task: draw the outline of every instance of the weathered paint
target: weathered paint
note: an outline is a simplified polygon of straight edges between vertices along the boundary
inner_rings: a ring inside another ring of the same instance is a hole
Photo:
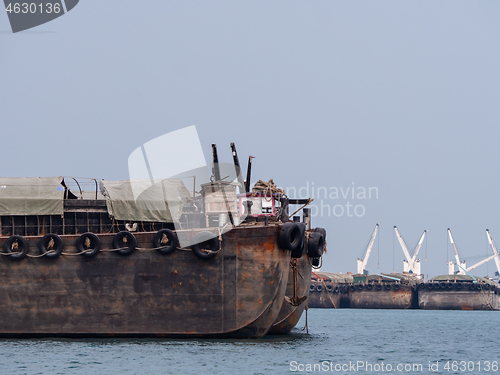
[[[277,244],[279,225],[240,227],[224,234],[220,253],[211,259],[200,259],[189,250],[177,250],[169,254],[163,254],[151,249],[154,232],[135,233],[138,249],[127,257],[114,252],[102,252],[93,258],[63,255],[55,259],[45,257],[24,259],[15,261],[6,256],[0,257],[0,336],[65,336],[69,337],[144,336],[176,337],[261,337],[266,334],[280,311],[286,290],[290,252],[280,249]],[[66,253],[77,253],[74,245],[78,235],[62,235]],[[114,234],[99,234],[103,249],[110,249]],[[30,245],[29,254],[38,255],[38,237],[26,237]],[[179,231],[178,235],[194,236],[193,231]],[[1,247],[7,238],[3,236],[0,240]]]
[[[341,291],[335,292],[335,287],[339,287],[340,290],[340,285],[327,280],[318,280],[310,281],[309,285],[310,287],[310,292],[309,296],[308,305],[311,308],[337,308],[341,307],[341,300],[342,296]],[[332,291],[327,291],[327,285],[331,285]]]
[[[412,308],[412,304],[414,289],[409,285],[403,284],[399,284],[399,289],[394,291],[394,285],[392,285],[390,290],[385,289],[379,290],[374,286],[370,291],[365,287],[361,290],[356,289],[354,290],[349,290],[349,307],[352,308],[375,309],[408,309]]]
[[[296,260],[297,270],[297,293],[296,298],[308,297],[303,302],[296,306],[284,300],[282,307],[276,320],[270,329],[269,334],[276,335],[288,334],[296,325],[300,319],[303,312],[308,303],[307,299],[309,296],[309,287],[312,271],[310,261],[308,256],[305,253],[302,257]],[[292,264],[290,264],[286,291],[286,295],[290,300],[294,298],[294,285],[293,280],[294,276]]]
[[[418,294],[419,308],[427,310],[500,310],[500,295],[496,294],[494,290],[442,290],[432,289],[430,290],[425,288],[418,290]]]

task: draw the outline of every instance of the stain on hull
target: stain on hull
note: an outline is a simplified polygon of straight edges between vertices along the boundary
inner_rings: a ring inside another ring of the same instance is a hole
[[[397,290],[394,289],[395,285],[386,284],[391,288],[388,290],[383,287],[379,290],[375,284],[369,291],[366,286],[360,291],[355,284],[354,286],[354,290],[349,290],[349,308],[376,309],[408,309],[412,308],[413,294],[413,290],[410,285],[398,284]]]
[[[294,295],[294,275],[292,265],[290,265],[286,293],[287,301],[283,301],[283,304],[276,321],[270,329],[269,334],[276,335],[288,334],[297,324],[301,317],[308,303],[309,293],[309,287],[312,271],[310,261],[308,256],[304,254],[301,258],[297,259],[296,263],[297,267],[297,274],[296,278],[297,282],[297,298],[301,298],[306,297],[306,299],[297,306],[292,305],[288,301],[292,299]]]
[[[500,310],[500,296],[491,290],[469,291],[471,290],[433,290],[423,289],[418,291],[419,308],[427,310]]]
[[[15,262],[7,256],[0,257],[0,313],[3,317],[0,323],[0,337],[45,337],[49,336],[82,337],[221,337],[255,338],[264,336],[278,316],[286,290],[290,252],[280,249],[277,244],[279,225],[240,227],[224,234],[220,253],[212,259],[200,259],[189,250],[177,250],[167,255],[152,249],[153,232],[136,233],[138,250],[127,256],[104,251],[91,258],[80,255],[62,255],[56,259],[28,257]],[[75,244],[78,235],[62,235],[66,253],[76,253]],[[103,249],[110,249],[114,234],[99,234]],[[25,237],[29,242],[31,255],[39,254],[37,246],[40,237]],[[4,237],[0,242],[1,247],[5,241]]]
[[[328,280],[316,279],[310,281],[310,293],[308,305],[311,308],[341,308],[341,300],[344,293],[342,293],[343,288],[341,284],[334,283]]]

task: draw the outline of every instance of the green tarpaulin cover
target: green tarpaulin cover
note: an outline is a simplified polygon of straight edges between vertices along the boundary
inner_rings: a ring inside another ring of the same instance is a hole
[[[63,201],[64,195],[64,189],[61,184],[63,177],[56,177],[30,178],[0,178],[0,215],[62,215],[64,211],[64,205]]]
[[[149,180],[113,181],[101,180],[101,192],[105,196],[108,211],[111,216],[118,220],[135,221],[166,222],[173,222],[178,221],[181,215],[183,206],[189,196],[189,192],[182,181],[177,179],[163,179],[165,180],[154,181],[154,184]]]

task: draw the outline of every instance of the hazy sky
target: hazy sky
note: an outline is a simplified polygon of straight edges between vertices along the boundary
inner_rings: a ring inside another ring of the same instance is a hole
[[[330,0],[172,1],[109,1],[83,0],[69,14],[23,33],[12,34],[6,13],[0,14],[0,66],[2,73],[0,92],[2,175],[10,177],[58,175],[112,179],[128,179],[127,160],[130,153],[142,144],[167,132],[195,124],[208,161],[211,143],[218,144],[220,161],[231,162],[229,143],[234,141],[243,164],[249,155],[254,155],[253,180],[273,178],[278,185],[287,188],[324,187],[328,192],[373,187],[371,199],[329,196],[315,201],[321,212],[313,218],[313,225],[327,228],[328,248],[323,270],[337,272],[355,271],[356,263],[376,223],[380,223],[380,248],[376,245],[367,267],[371,273],[402,270],[403,253],[392,235],[395,224],[412,247],[426,228],[429,242],[421,249],[422,272],[430,276],[447,273],[447,227],[451,228],[463,256],[475,264],[474,257],[491,254],[484,231],[487,227],[500,244],[499,201],[500,177],[497,168],[499,156],[500,1],[338,1]],[[493,262],[474,271],[481,276],[496,270]],[[360,217],[347,215],[347,205],[358,206]]]

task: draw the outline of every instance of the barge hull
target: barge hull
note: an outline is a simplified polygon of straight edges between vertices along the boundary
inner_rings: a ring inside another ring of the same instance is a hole
[[[15,261],[6,256],[0,257],[0,313],[3,317],[0,323],[0,336],[6,337],[225,337],[255,338],[264,336],[278,316],[286,290],[290,252],[280,249],[277,244],[279,225],[238,228],[222,235],[221,251],[212,259],[199,259],[189,249],[177,250],[169,254],[162,254],[152,248],[154,232],[136,233],[138,249],[126,257],[115,252],[101,252],[92,258],[74,254],[77,235],[62,235],[66,254],[54,259],[29,257]],[[39,255],[37,244],[41,236],[26,237],[30,244],[29,255]],[[103,249],[111,249],[114,233],[99,235]],[[6,238],[0,239],[0,247],[5,243]]]
[[[341,308],[341,300],[343,295],[341,285],[335,283],[331,283],[330,281],[319,280],[317,281],[310,281],[310,292],[308,304],[309,308]]]
[[[377,290],[374,288],[371,290],[349,290],[349,308],[374,309],[408,309],[412,308],[413,294],[413,289],[408,285],[400,285],[398,290],[394,290],[391,286],[391,290]]]
[[[455,290],[451,291],[429,290],[423,289],[418,291],[419,307],[420,309],[431,310],[500,310],[500,296],[493,291],[489,290],[473,291],[461,291]]]

